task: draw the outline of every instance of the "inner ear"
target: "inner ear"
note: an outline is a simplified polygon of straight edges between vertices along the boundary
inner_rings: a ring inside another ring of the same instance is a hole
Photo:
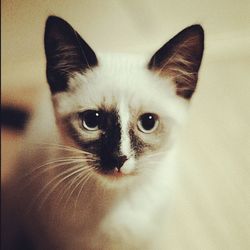
[[[198,78],[198,73],[200,66],[203,54],[204,46],[204,31],[200,25],[193,25],[183,30],[175,36],[156,52],[151,59],[148,65],[148,68],[163,77],[171,78],[175,84],[176,88],[176,94],[183,97],[187,99],[191,98],[195,90]]]
[[[98,64],[97,58],[94,52],[90,47],[81,37],[67,22],[60,18],[55,16],[50,16],[47,20],[45,30],[44,42],[45,44],[45,51],[47,62],[47,67],[46,71],[47,75],[47,79],[52,93],[53,94],[57,92],[67,90],[69,77],[78,72],[84,73],[88,69],[90,69]]]

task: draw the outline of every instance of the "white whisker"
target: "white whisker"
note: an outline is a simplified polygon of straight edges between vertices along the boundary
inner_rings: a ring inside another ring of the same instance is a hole
[[[24,175],[24,177],[26,177],[32,174],[36,171],[37,171],[42,168],[49,166],[53,164],[59,163],[60,164],[61,162],[61,165],[70,163],[72,163],[70,162],[75,163],[75,161],[84,161],[88,159],[80,157],[79,158],[75,157],[64,157],[66,158],[61,158],[55,159],[51,161],[45,163],[41,165],[37,166],[34,168],[29,172]]]
[[[38,209],[41,209],[43,205],[45,202],[58,186],[67,179],[73,175],[74,175],[84,170],[82,169],[81,164],[74,166],[73,169],[70,169],[71,170],[66,172],[68,173],[69,171],[71,173],[67,175],[57,182],[53,187],[42,200]],[[50,182],[46,184],[43,190],[45,191],[49,185],[51,183],[60,177],[64,174],[65,174],[65,172],[57,176],[57,178],[53,178]],[[71,171],[75,169],[78,169],[74,171],[73,172]]]
[[[80,182],[81,186],[81,187],[75,200],[75,211],[77,206],[78,200],[79,198],[81,193],[82,193],[83,188],[91,176],[93,175],[92,172],[90,172],[83,178],[82,178]]]
[[[79,165],[75,166],[74,166],[68,169],[57,175],[53,178],[44,186],[43,187],[37,195],[33,200],[31,203],[31,208],[32,208],[34,204],[46,190],[50,185],[52,183],[59,178],[64,175],[68,173],[69,173],[77,168],[79,168]]]
[[[79,149],[75,147],[61,144],[51,143],[39,143],[38,145],[46,147],[44,148],[52,147],[56,147],[54,148],[63,150],[77,153],[84,154],[92,155],[92,153],[85,151],[81,149]]]
[[[81,173],[77,176],[77,179],[79,179],[78,181],[76,180],[73,182],[74,184],[77,183],[70,193],[66,201],[65,202],[65,207],[67,203],[70,199],[70,198],[73,194],[75,190],[79,185],[80,182],[81,184],[81,179],[83,175],[84,177],[84,175],[89,173],[91,170],[91,168],[89,167],[87,168],[86,169],[86,170]],[[71,182],[70,188],[67,189],[67,191],[72,187],[72,183]]]

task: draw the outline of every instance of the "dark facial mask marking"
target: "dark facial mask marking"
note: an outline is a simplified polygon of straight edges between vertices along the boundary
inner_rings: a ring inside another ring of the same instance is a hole
[[[107,111],[101,109],[100,111],[102,114],[102,120],[100,124],[101,135],[98,139],[89,141],[84,141],[80,136],[76,129],[72,124],[68,118],[65,123],[67,129],[70,135],[77,144],[85,151],[92,153],[99,158],[98,166],[102,172],[108,172],[116,168],[120,169],[124,163],[127,159],[127,156],[121,155],[120,147],[121,143],[121,127],[119,119],[119,115],[115,109]]]

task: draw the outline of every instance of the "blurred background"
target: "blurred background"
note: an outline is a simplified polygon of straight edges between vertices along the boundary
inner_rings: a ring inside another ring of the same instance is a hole
[[[58,15],[65,19],[76,29],[95,51],[117,51],[137,53],[153,53],[169,39],[185,27],[199,22],[205,29],[206,41],[204,58],[200,72],[200,78],[197,91],[193,98],[190,113],[190,118],[184,132],[181,158],[182,164],[178,170],[176,187],[173,191],[173,202],[169,220],[170,229],[166,235],[166,249],[177,250],[213,249],[224,250],[246,250],[250,248],[250,104],[250,0],[199,1],[141,0],[73,0],[69,1],[51,0],[36,1],[26,0],[2,0],[2,15],[1,30],[2,40],[1,75],[2,85],[1,104],[20,108],[32,113],[40,92],[46,91],[48,88],[45,77],[45,59],[43,47],[44,24],[48,15]],[[2,125],[2,145],[1,149],[2,173],[2,183],[6,183],[10,173],[13,169],[17,151],[22,147],[23,131]],[[12,119],[16,118],[19,114],[12,113]]]

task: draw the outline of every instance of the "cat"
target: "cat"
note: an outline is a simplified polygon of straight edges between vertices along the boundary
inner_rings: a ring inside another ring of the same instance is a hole
[[[47,65],[46,74],[50,92],[43,97],[27,131],[27,140],[19,162],[19,166],[12,179],[9,198],[13,197],[16,219],[20,231],[28,241],[31,249],[89,250],[136,249],[165,249],[163,243],[164,237],[165,215],[168,204],[170,176],[174,171],[177,158],[178,135],[188,113],[188,108],[198,80],[198,73],[202,59],[204,47],[204,31],[200,25],[189,26],[177,34],[150,57],[138,55],[116,54],[96,54],[74,29],[64,20],[55,16],[49,16],[46,23],[44,40]]]

